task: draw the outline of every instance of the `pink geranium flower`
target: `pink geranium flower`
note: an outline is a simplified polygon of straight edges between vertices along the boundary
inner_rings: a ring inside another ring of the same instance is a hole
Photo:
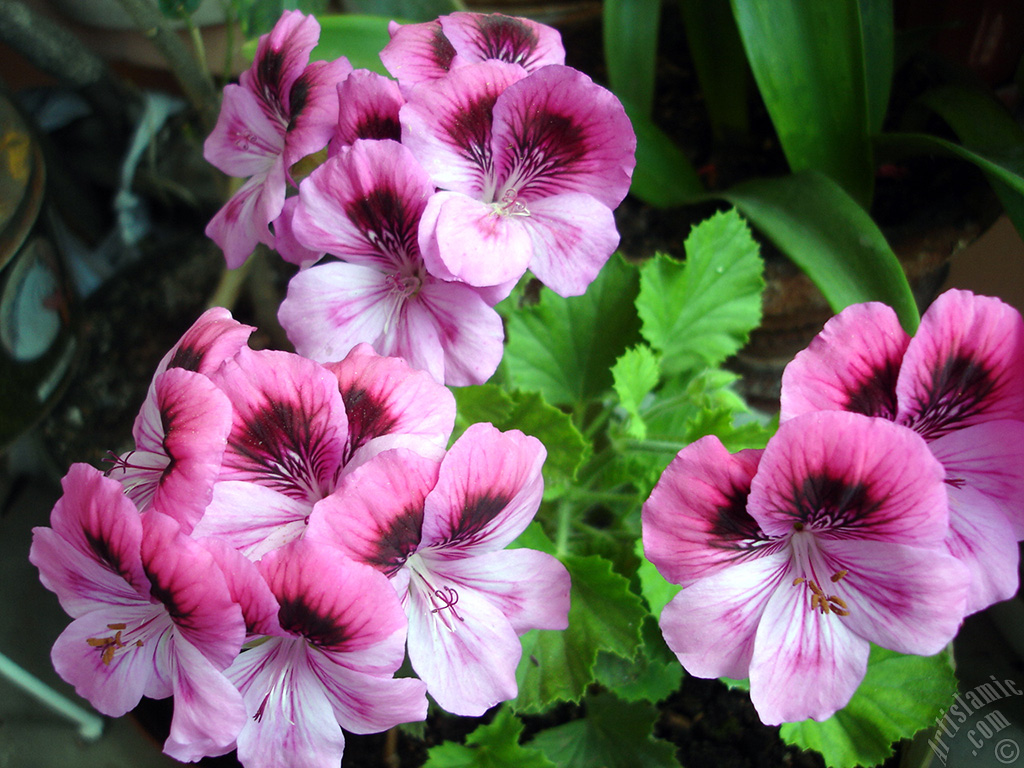
[[[62,606],[75,619],[54,644],[52,658],[56,671],[102,713],[116,718],[136,706],[143,695],[157,699],[175,695],[174,717],[164,751],[179,760],[190,761],[230,751],[246,717],[240,694],[222,673],[237,656],[245,636],[243,616],[213,555],[201,543],[188,538],[173,519],[153,510],[140,515],[118,483],[85,464],[75,464],[62,481],[64,494],[53,509],[50,528],[34,528],[30,561],[39,568],[42,583],[57,594]]]
[[[919,435],[887,421],[856,414],[822,410],[784,422],[765,450],[730,455],[715,437],[706,437],[682,450],[665,471],[642,510],[644,553],[666,579],[684,587],[663,611],[660,622],[666,641],[689,673],[701,677],[750,678],[751,698],[763,723],[826,719],[847,703],[865,674],[870,643],[905,653],[931,655],[941,650],[956,634],[965,608],[969,576],[966,568],[944,549],[949,513],[942,468]]]
[[[949,290],[933,302],[913,339],[903,331],[893,310],[880,303],[852,305],[830,321],[807,349],[798,354],[783,373],[781,420],[817,410],[845,410],[883,417],[920,433],[944,468],[950,507],[950,531],[945,545],[972,570],[968,614],[1015,595],[1018,584],[1018,540],[1024,537],[1024,423],[1024,323],[1016,311],[997,299]]]
[[[388,29],[392,39],[380,53],[381,60],[392,75],[406,87],[424,81],[444,77],[454,68],[468,64],[494,59],[520,65],[529,72],[549,64],[564,64],[565,55],[558,30],[525,18],[494,14],[457,12],[429,22],[402,25],[392,22]]]
[[[243,694],[248,718],[237,739],[238,757],[247,768],[278,768],[292,765],[307,768],[337,768],[341,763],[344,746],[343,728],[356,734],[377,733],[400,723],[426,719],[425,685],[418,679],[392,677],[404,659],[405,618],[396,596],[384,576],[369,567],[351,561],[329,546],[298,540],[263,557],[257,565],[270,596],[251,596],[254,604],[276,603],[276,611],[263,612],[254,630],[262,641],[240,655],[226,673]]]
[[[480,715],[489,708],[516,695],[515,670],[522,652],[518,636],[532,628],[565,629],[569,605],[569,574],[559,562],[547,554],[527,549],[504,550],[534,518],[544,488],[540,469],[546,454],[540,442],[517,431],[501,433],[489,424],[476,424],[467,429],[440,463],[399,449],[382,453],[350,475],[338,493],[320,503],[310,519],[309,538],[330,542],[358,561],[371,565],[389,576],[404,605],[409,622],[408,652],[413,668],[439,706],[459,715]]]
[[[495,286],[517,280],[528,268],[555,292],[565,296],[583,293],[619,242],[612,211],[627,193],[634,164],[635,136],[622,107],[614,95],[571,67],[548,65],[529,73],[521,65],[487,60],[454,69],[446,77],[421,83],[410,91],[400,112],[403,144],[409,148],[440,190],[429,198],[420,226],[419,243],[427,269],[438,277],[479,286]]]
[[[213,380],[234,404],[233,422],[212,499],[192,535],[218,537],[254,560],[302,535],[316,504],[335,491],[343,475],[382,450],[400,445],[433,456],[441,456],[454,422],[455,405],[452,394],[425,374],[412,370],[403,361],[381,358],[366,346],[359,346],[343,361],[328,367],[290,353],[268,350],[244,350],[225,362]]]
[[[260,38],[253,65],[241,75],[239,84],[225,86],[220,116],[204,147],[204,158],[227,175],[248,179],[208,225],[205,233],[223,249],[229,268],[241,265],[260,241],[272,247],[275,239],[268,226],[282,213],[290,168],[297,161],[324,148],[333,133],[338,115],[337,84],[353,70],[347,59],[309,63],[309,56],[318,41],[320,28],[315,18],[296,11],[285,12],[272,31]]]
[[[359,343],[368,342],[382,355],[402,357],[440,382],[455,385],[479,384],[490,378],[501,359],[503,335],[501,319],[479,292],[466,284],[439,279],[427,272],[416,239],[424,206],[435,187],[406,148],[394,141],[357,140],[349,150],[329,159],[301,183],[299,204],[291,224],[295,237],[307,248],[339,256],[343,261],[315,265],[293,277],[278,315],[298,353],[324,363],[340,359]]]

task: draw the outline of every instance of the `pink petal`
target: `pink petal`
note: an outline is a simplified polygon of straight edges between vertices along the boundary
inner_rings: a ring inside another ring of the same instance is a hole
[[[820,411],[799,416],[782,424],[767,445],[752,484],[747,510],[768,536],[783,536],[806,529],[827,537],[875,539],[934,547],[944,539],[948,526],[947,498],[943,481],[945,472],[917,433],[886,420],[840,411]]]
[[[101,713],[113,717],[119,717],[134,708],[144,694],[152,698],[165,698],[171,694],[170,682],[165,676],[170,670],[158,668],[156,657],[159,648],[168,641],[173,625],[165,609],[148,603],[122,604],[94,610],[78,618],[67,627],[54,644],[51,659],[58,674]],[[113,627],[130,626],[128,631]],[[102,643],[108,643],[111,651]]]
[[[380,51],[380,58],[390,74],[403,84],[410,85],[426,80],[432,80],[444,77],[448,74],[455,56],[455,50],[442,31],[439,20],[421,23],[400,25],[394,22],[388,27],[392,40]]]
[[[784,421],[805,413],[818,410],[844,410],[894,420],[897,412],[896,383],[903,357],[911,338],[901,328],[894,310],[880,302],[851,305],[828,321],[814,340],[787,365],[782,377],[781,411],[780,419]]]
[[[266,116],[258,98],[250,91],[238,85],[230,84],[224,87],[221,109],[216,125],[204,144],[204,158],[218,169],[231,176],[243,178],[266,175],[285,148],[284,127]]]
[[[271,32],[260,37],[252,66],[240,75],[240,84],[260,99],[268,117],[277,121],[283,126],[287,126],[293,113],[302,108],[300,104],[292,104],[292,87],[303,73],[309,60],[309,56],[319,39],[320,26],[315,17],[311,15],[307,16],[298,11],[287,11],[280,17]]]
[[[385,576],[373,568],[345,557],[334,547],[321,542],[299,539],[264,556],[258,566],[280,605],[278,617],[282,630],[289,635],[300,637],[321,649],[338,653],[368,653],[370,672],[396,671],[403,659],[401,633],[406,623],[398,598]]]
[[[309,665],[307,644],[300,639],[274,637],[241,655],[226,673],[243,694],[248,719],[237,739],[239,761],[248,768],[280,768],[284,766],[300,766],[312,768],[338,768],[342,761],[345,740],[323,686]]]
[[[950,530],[946,543],[948,551],[970,570],[970,584],[963,614],[970,615],[995,603],[1012,598],[1018,591],[1019,550],[1016,536],[1009,521],[999,505],[990,497],[971,486],[949,488]]]
[[[245,638],[245,626],[239,605],[233,599],[224,576],[215,558],[196,541],[183,534],[176,520],[156,512],[148,512],[143,515],[143,535],[141,554],[148,575],[152,583],[152,595],[163,604],[174,622],[175,632],[185,641],[193,645],[220,670],[226,668],[237,655]]]
[[[479,716],[495,704],[515,697],[517,693],[515,670],[522,653],[520,642],[512,626],[499,610],[472,589],[457,590],[457,605],[440,595],[451,595],[449,581],[446,576],[414,568],[407,605],[409,621],[408,654],[416,674],[426,683],[428,692],[443,709],[458,715]]]
[[[741,679],[747,677],[758,624],[766,605],[772,594],[787,577],[789,557],[787,549],[766,549],[757,556],[716,572],[685,587],[665,607],[660,618],[660,625],[667,644],[688,672],[696,677],[711,678],[723,676]]]
[[[189,532],[201,516],[212,495],[212,486],[218,475],[232,420],[231,403],[206,376],[179,368],[171,368],[154,379],[151,397],[147,397],[133,430],[137,447],[142,450],[125,456],[108,471],[108,475],[120,481],[126,488],[126,493],[142,512],[151,507],[174,517]],[[148,468],[144,460],[146,451],[164,459],[161,465]]]
[[[546,456],[545,448],[537,439],[515,430],[500,432],[489,424],[474,424],[469,427],[451,448],[442,463],[438,483],[426,498],[421,550],[431,549],[439,556],[454,559],[502,549],[514,540],[532,520],[539,506],[543,490],[541,467]]]
[[[74,617],[101,605],[129,603],[148,597],[150,585],[143,568],[140,553],[142,526],[137,510],[123,494],[119,483],[86,464],[74,464],[62,480],[63,494],[51,512],[52,533],[43,527],[34,529],[30,561],[39,568],[42,583],[57,595],[66,611]]]
[[[763,723],[771,725],[808,719],[825,720],[847,704],[866,673],[870,643],[849,630],[835,612],[825,616],[809,609],[802,588],[788,589],[782,584],[766,605],[755,639],[755,648],[750,664],[750,689],[751,699]]]
[[[586,75],[570,67],[547,66],[508,86],[495,101],[493,115],[493,140],[495,177],[500,180],[501,190],[495,197],[500,199],[505,190],[514,190],[530,209],[534,200],[567,192],[578,192],[592,196],[609,208],[616,207],[627,194],[635,161],[636,138],[621,103],[610,91],[593,83]]]
[[[1019,502],[1024,496],[1024,421],[989,421],[952,432],[928,443],[932,453],[944,466],[951,496],[957,486],[971,488],[984,494],[998,505],[1009,521],[1014,540],[1024,539],[1024,506]]]
[[[293,196],[286,199],[281,214],[273,223],[275,238],[274,248],[283,259],[288,262],[304,268],[311,266],[323,258],[325,252],[308,248],[299,241],[294,232],[293,225],[293,219],[299,203],[298,196]]]
[[[445,560],[435,564],[459,596],[467,590],[472,590],[500,611],[519,635],[533,629],[565,630],[568,625],[570,578],[567,569],[553,556],[529,549],[515,549],[485,553],[459,560]],[[430,564],[429,552],[423,554],[424,561]]]
[[[317,61],[309,64],[291,87],[289,97],[289,118],[284,157],[286,167],[290,167],[296,162],[325,148],[335,132],[339,114],[338,83],[348,77],[353,68],[346,58],[342,57],[334,61]]]
[[[327,693],[337,721],[348,731],[358,734],[379,733],[402,723],[426,720],[427,712],[426,685],[421,680],[410,678],[392,678],[390,674],[372,674],[359,668],[361,660],[357,654],[334,654],[327,652],[323,654],[310,655],[310,662]],[[405,635],[404,630],[398,634],[403,646]]]
[[[944,546],[927,548],[881,541],[817,538],[814,545],[818,551],[806,562],[807,570],[795,569],[792,575],[815,581],[821,591],[840,598],[849,614],[824,613],[811,607],[812,591],[804,584],[782,586],[782,590],[798,592],[805,596],[801,611],[814,614],[817,621],[843,624],[853,633],[875,644],[903,653],[930,655],[937,653],[951,641],[960,626],[967,592],[968,574],[963,565],[947,554]],[[814,534],[802,533],[793,537],[808,537]]]
[[[666,468],[642,509],[642,529],[644,554],[667,580],[685,587],[734,563],[758,556],[766,538],[755,521],[746,511],[747,499],[761,453],[753,450],[730,454],[716,437],[708,436],[684,448]]]
[[[427,373],[415,370],[401,358],[378,355],[368,343],[354,346],[344,360],[325,366],[337,376],[349,423],[349,457],[359,451],[364,455],[375,453],[374,445],[387,435],[415,435],[443,450],[447,445],[455,421],[455,400],[450,390],[439,384]]]
[[[174,684],[174,707],[169,734],[164,745],[164,752],[179,761],[194,762],[204,757],[224,754],[234,748],[236,738],[247,721],[245,708],[241,694],[220,670],[216,667],[191,644],[177,636],[170,639],[174,646],[174,668],[171,673]]]
[[[276,616],[279,606],[276,600],[255,564],[221,538],[208,537],[198,539],[200,545],[211,554],[224,576],[232,601],[239,604],[246,626],[247,636],[273,634],[280,634],[280,627]]]
[[[974,295],[966,291],[950,290],[938,297],[925,314],[918,332],[907,349],[897,386],[900,410],[897,420],[931,439],[968,425],[1003,419],[1024,420],[1024,322],[1017,311],[997,299]]]
[[[307,500],[297,499],[279,491],[247,481],[222,481],[215,485],[212,501],[192,533],[197,537],[216,537],[253,561],[303,535],[314,505]]]
[[[272,247],[275,239],[267,226],[279,216],[283,207],[285,195],[284,166],[278,162],[272,170],[274,175],[260,175],[251,177],[228,201],[207,225],[205,232],[224,252],[227,267],[235,269],[247,260],[259,242]]]
[[[390,577],[403,567],[408,557],[419,547],[425,498],[437,482],[439,462],[399,449],[379,454],[346,476],[339,490],[319,503],[309,521],[309,540],[320,540],[336,546],[350,558],[373,567]]]
[[[246,347],[248,338],[255,329],[251,326],[244,325],[233,319],[229,311],[221,307],[214,307],[204,312],[164,357],[159,364],[154,378],[169,368],[182,368],[209,376],[219,367],[223,361],[234,356],[241,349]]]
[[[332,157],[314,171],[300,184],[300,200],[292,224],[296,237],[307,248],[330,253],[352,262],[398,270],[407,264],[418,261],[416,238],[420,217],[427,199],[434,189],[427,175],[404,146],[394,141],[358,140],[348,151]]]
[[[316,363],[294,354],[271,350],[253,351],[245,349],[223,365],[215,381],[235,405],[235,420],[224,457],[221,479],[255,482],[311,504],[333,490],[344,459],[344,451],[347,440],[347,418],[334,375]]]
[[[534,200],[529,203],[529,215],[516,219],[528,232],[531,240],[532,252],[529,268],[538,279],[561,296],[582,295],[619,244],[619,236],[611,209],[591,196],[584,194],[566,193]]]
[[[399,111],[404,101],[396,82],[371,71],[365,70],[356,70],[337,86],[340,113],[335,133],[330,146],[331,156],[338,153],[342,146],[354,144],[358,139],[390,139],[398,142],[401,137],[401,127],[399,121]]]
[[[440,279],[461,281],[477,287],[495,286],[516,281],[523,275],[530,264],[534,248],[530,230],[526,225],[526,215],[507,213],[500,207],[457,192],[441,192],[430,196],[419,228],[419,245],[427,270]]]
[[[408,147],[427,171],[435,185],[443,189],[456,191],[481,200],[493,200],[494,146],[492,132],[492,111],[500,94],[513,83],[527,75],[520,66],[496,61],[489,61],[457,68],[445,78],[423,83],[408,94],[408,102],[401,108],[402,144]]]
[[[560,34],[556,29],[525,18],[494,14],[458,12],[440,17],[441,28],[461,59],[468,63],[495,59],[520,65],[531,72],[547,64],[564,64],[565,54]]]

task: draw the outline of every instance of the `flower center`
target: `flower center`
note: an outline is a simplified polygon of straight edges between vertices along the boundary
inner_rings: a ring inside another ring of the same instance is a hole
[[[523,201],[519,199],[517,191],[513,188],[509,188],[505,192],[499,202],[493,203],[494,213],[498,215],[515,216],[530,216],[530,213]]]
[[[386,281],[393,294],[397,294],[399,298],[404,299],[414,296],[418,293],[422,285],[422,281],[419,276],[415,274],[405,275],[398,273],[392,273],[387,276]]]
[[[458,613],[455,607],[458,601],[458,593],[451,586],[446,586],[441,589],[433,589],[432,603],[436,605],[434,598],[441,601],[441,605],[432,609],[430,613],[438,613],[446,609],[450,609],[452,614],[458,620],[464,622],[464,619]]]
[[[104,665],[109,666],[112,662],[116,652],[124,648],[133,647],[141,647],[143,643],[142,639],[137,640],[133,643],[125,643],[122,639],[122,633],[126,628],[127,625],[123,623],[111,623],[106,627],[116,633],[109,637],[88,638],[86,642],[90,646],[101,650],[101,660]]]
[[[797,577],[793,582],[793,586],[805,585],[811,593],[809,607],[811,611],[818,610],[823,614],[834,613],[840,617],[849,615],[850,611],[846,603],[842,598],[835,595],[829,595],[819,586],[815,580],[802,577]],[[831,583],[836,583],[842,580],[847,574],[847,570],[839,570],[830,577]]]

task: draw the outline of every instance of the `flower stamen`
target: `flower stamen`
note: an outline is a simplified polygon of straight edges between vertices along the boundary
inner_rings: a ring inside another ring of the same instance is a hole
[[[436,589],[432,591],[434,595],[443,602],[443,605],[431,610],[431,613],[438,613],[446,608],[450,609],[453,615],[460,621],[464,622],[464,619],[458,613],[455,608],[458,601],[458,593],[452,588],[447,586],[442,589]]]
[[[128,626],[123,623],[113,623],[106,626],[110,630],[115,631],[114,635],[110,637],[100,637],[88,638],[86,641],[89,646],[101,649],[101,660],[104,665],[109,666],[112,662],[117,651],[130,646],[122,641],[122,633]],[[141,647],[143,644],[142,640],[136,640],[133,647]]]
[[[810,607],[811,611],[819,610],[822,615],[833,613],[840,617],[849,615],[850,611],[846,602],[839,596],[826,594],[824,590],[813,580],[802,577],[797,577],[792,581],[792,586],[806,585],[811,592]],[[843,579],[847,574],[848,570],[839,570],[830,577],[831,582],[836,583]]]

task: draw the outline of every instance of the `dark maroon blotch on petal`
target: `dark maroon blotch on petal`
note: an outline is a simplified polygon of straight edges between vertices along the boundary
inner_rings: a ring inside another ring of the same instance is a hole
[[[278,616],[281,627],[285,630],[305,637],[311,644],[327,647],[342,645],[348,637],[345,627],[339,626],[331,616],[322,614],[300,597],[289,597],[281,600]]]
[[[205,355],[204,351],[194,347],[183,345],[177,349],[168,364],[167,368],[180,368],[194,372],[198,372],[203,359]]]
[[[519,187],[519,193],[529,192],[547,195],[559,192],[559,187],[550,182],[564,176],[570,176],[578,172],[577,164],[586,158],[588,152],[585,131],[572,116],[549,112],[536,115],[534,119],[529,119],[518,133],[512,153],[514,166],[520,169],[519,176],[527,181]]]
[[[484,495],[477,498],[468,500],[451,533],[451,541],[463,541],[470,540],[478,534],[496,517],[506,508],[510,501],[508,497],[498,494],[493,495]]]
[[[281,121],[286,113],[283,102],[283,97],[280,90],[281,86],[280,78],[284,61],[284,55],[281,51],[268,50],[256,66],[256,76],[260,92],[270,110],[269,115]]]
[[[717,508],[709,529],[710,545],[716,548],[734,550],[749,550],[756,543],[766,538],[756,521],[747,511],[749,488],[734,488],[729,495],[729,503]]]
[[[477,16],[477,23],[480,34],[479,42],[481,50],[485,57],[526,66],[530,57],[539,45],[539,40],[534,30],[519,20],[512,17],[496,14]]]
[[[423,508],[406,508],[392,520],[377,543],[376,550],[365,559],[366,563],[381,571],[390,578],[403,566],[407,558],[418,548],[421,538],[423,519]]]
[[[308,75],[305,73],[296,80],[291,89],[289,95],[289,120],[287,128],[288,132],[293,129],[297,119],[301,114],[308,100],[310,89],[310,85],[307,79]]]
[[[896,384],[901,364],[899,359],[886,360],[884,367],[874,370],[870,378],[860,383],[857,388],[847,394],[847,400],[844,410],[869,416],[895,420],[898,409],[896,390]]]
[[[370,113],[360,119],[355,127],[355,138],[360,139],[389,140],[401,141],[401,125],[396,115],[388,115],[377,113]]]
[[[410,210],[399,192],[389,185],[382,185],[370,191],[365,195],[344,203],[344,213],[382,256],[406,258],[419,254],[417,239],[419,211]]]
[[[988,368],[971,357],[952,355],[933,369],[930,382],[923,397],[906,408],[911,413],[904,420],[905,425],[910,427],[929,440],[935,439],[963,425],[957,423],[984,410],[986,401],[992,397],[997,385]]]
[[[431,41],[431,48],[432,58],[439,68],[445,71],[450,71],[451,64],[456,54],[455,50],[451,43],[444,34],[440,26],[437,26]]]
[[[342,394],[349,422],[349,435],[348,456],[371,439],[390,433],[397,423],[397,418],[390,412],[385,403],[375,399],[364,388],[354,388]]]
[[[852,483],[823,472],[809,475],[794,492],[790,508],[796,522],[803,526],[820,530],[825,529],[853,526],[879,509],[883,503],[873,497],[868,486],[862,483]]]
[[[493,158],[490,143],[493,107],[497,99],[497,94],[487,93],[467,103],[455,113],[443,125],[443,129],[451,138],[454,145],[460,148],[462,156],[482,170],[489,171],[492,167]]]

